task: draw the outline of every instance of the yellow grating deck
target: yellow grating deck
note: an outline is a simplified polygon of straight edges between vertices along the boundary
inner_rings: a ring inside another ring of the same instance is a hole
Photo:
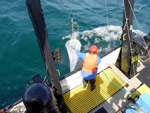
[[[90,111],[97,106],[106,100],[112,95],[119,90],[116,86],[113,85],[105,75],[102,71],[101,73],[97,75],[96,80],[96,89],[95,89],[92,91],[90,91],[90,86],[89,82],[87,86],[84,90],[83,88],[83,84],[80,85],[68,92],[63,95],[65,102],[71,111],[73,113],[86,113]],[[120,79],[113,71],[111,68],[109,68],[105,70],[105,72],[113,82],[117,84],[118,86],[123,87],[125,84],[125,82]]]

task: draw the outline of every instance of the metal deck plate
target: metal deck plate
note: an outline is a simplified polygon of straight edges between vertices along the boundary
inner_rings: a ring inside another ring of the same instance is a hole
[[[83,84],[80,85],[68,92],[63,95],[64,97],[65,102],[67,106],[68,106],[72,113],[86,113],[90,111],[95,108],[95,107],[99,105],[110,97],[120,89],[118,88],[114,85],[113,84],[106,76],[102,71],[101,73],[97,75],[96,80],[96,89],[95,89],[92,91],[90,91],[90,85],[89,83],[85,89],[83,89]],[[118,77],[113,71],[111,68],[109,68],[105,70],[105,72],[113,82],[117,84],[119,87],[123,87],[125,84],[125,82]]]

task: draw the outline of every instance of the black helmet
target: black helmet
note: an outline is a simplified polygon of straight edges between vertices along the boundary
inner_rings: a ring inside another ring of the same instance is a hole
[[[49,88],[45,85],[41,83],[36,83],[32,84],[30,87],[29,86],[26,90],[24,94],[23,101],[26,108],[26,112],[29,113],[49,113],[51,108],[52,108],[52,94]]]

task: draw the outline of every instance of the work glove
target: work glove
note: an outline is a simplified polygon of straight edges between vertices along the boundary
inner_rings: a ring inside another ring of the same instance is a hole
[[[73,46],[70,47],[74,50],[75,50],[75,47]]]

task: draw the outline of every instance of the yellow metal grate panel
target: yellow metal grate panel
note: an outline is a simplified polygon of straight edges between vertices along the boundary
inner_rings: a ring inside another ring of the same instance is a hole
[[[86,113],[90,111],[97,106],[106,100],[112,95],[120,89],[118,88],[112,84],[109,80],[105,75],[103,72],[99,74],[98,74],[96,78],[96,89],[95,89],[92,91],[90,91],[90,86],[89,82],[87,86],[84,90],[83,88],[83,84],[80,85],[68,92],[63,95],[65,102],[71,111],[73,113]],[[117,84],[118,86],[123,87],[125,84],[125,82],[124,82],[115,74],[111,68],[109,68],[105,70],[105,72],[113,82]]]
[[[141,95],[145,92],[150,95],[150,91],[149,87],[145,84],[144,84],[137,89],[136,90],[134,93],[134,94],[139,95]]]

